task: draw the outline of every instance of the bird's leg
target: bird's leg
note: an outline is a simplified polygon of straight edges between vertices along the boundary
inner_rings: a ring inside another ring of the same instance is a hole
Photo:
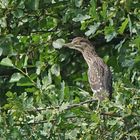
[[[100,99],[97,95],[97,93],[94,93],[93,96],[93,98],[97,99],[97,111],[99,108],[101,100]]]

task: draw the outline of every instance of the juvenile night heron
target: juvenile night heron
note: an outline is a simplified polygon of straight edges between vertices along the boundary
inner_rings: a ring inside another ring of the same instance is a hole
[[[84,38],[80,37],[77,37],[73,39],[71,43],[68,43],[63,46],[66,47],[77,50],[81,52],[84,58],[88,65],[88,78],[90,85],[90,86],[92,90],[95,95],[95,97],[99,99],[100,100],[105,100],[103,99],[107,98],[111,99],[112,91],[112,79],[111,72],[109,68],[104,62],[97,54],[94,47],[90,42],[90,41]]]

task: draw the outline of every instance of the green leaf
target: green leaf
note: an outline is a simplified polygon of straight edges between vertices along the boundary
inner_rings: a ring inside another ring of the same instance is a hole
[[[128,18],[129,22],[128,20],[129,24],[129,27],[130,35],[132,35],[132,22],[130,16],[128,14]]]
[[[54,64],[51,68],[52,75],[53,74],[57,76],[61,75],[60,74],[60,66],[58,64]]]
[[[1,49],[0,47],[0,57],[2,55],[3,51],[2,47]]]
[[[77,17],[73,18],[73,21],[77,22],[81,21],[79,22],[92,18],[88,15],[86,15],[78,14]]]
[[[125,7],[128,13],[131,9],[132,5],[132,0],[127,0],[125,3]]]
[[[23,66],[26,67],[28,63],[28,56],[26,55],[25,57]]]
[[[38,76],[41,72],[41,68],[45,65],[44,62],[38,61],[36,63],[37,70],[36,68],[36,73]]]
[[[21,18],[24,14],[23,10],[19,9],[18,9],[13,13],[16,18]]]
[[[134,60],[133,59],[127,60],[128,59],[125,60],[121,63],[122,67],[133,67],[134,63]]]
[[[115,46],[115,49],[118,49],[119,54],[120,52],[122,47],[125,42],[125,38],[124,40],[120,41],[120,43]]]
[[[139,50],[140,50],[140,36],[137,36],[134,41],[134,43]]]
[[[39,89],[41,89],[41,85],[42,87],[40,79],[38,77],[37,80],[36,84]]]
[[[75,3],[76,7],[81,7],[81,6],[83,2],[83,0],[75,0]]]
[[[26,3],[28,8],[32,9],[33,10],[37,10],[39,6],[39,0],[28,0]]]
[[[91,36],[89,35],[93,34],[91,35],[95,34],[95,33],[100,25],[99,21],[98,23],[93,24],[95,25],[90,25],[89,28],[89,30],[85,32],[86,37],[87,36]]]
[[[105,38],[107,42],[111,41],[115,36],[116,38],[117,33],[116,35],[116,32],[111,33],[113,34],[109,34],[105,36]]]
[[[25,78],[27,77],[23,78],[22,78],[18,81],[17,86],[33,86],[34,84],[28,79],[30,78]]]
[[[105,38],[107,41],[107,42],[111,41],[115,36],[116,38],[117,32],[116,34],[115,30],[113,26],[106,26],[104,30]]]
[[[18,82],[22,77],[25,77],[20,73],[14,73],[11,77],[10,82],[9,80],[10,83],[14,82]]]
[[[100,116],[94,112],[91,116],[91,118],[94,122],[99,123],[100,120]]]
[[[59,96],[59,101],[61,104],[64,100],[65,88],[65,83],[64,80],[61,84],[61,90]]]
[[[102,7],[101,16],[104,17],[102,18],[106,20],[107,14],[107,6],[108,8],[107,2],[103,2]]]
[[[6,18],[5,17],[1,17],[0,20],[0,24],[2,28],[6,28],[7,26]]]
[[[6,57],[7,58],[3,58],[0,63],[0,65],[12,67],[14,67],[14,66],[10,58]]]
[[[59,109],[60,112],[68,108],[69,104],[67,101],[66,103],[62,103],[62,104]]]
[[[89,10],[89,14],[95,19],[97,19],[98,16],[96,11],[97,5],[97,1],[95,0],[91,0],[90,3],[91,6]]]
[[[53,41],[53,47],[57,49],[63,48],[61,47],[65,44],[65,40],[63,39],[58,39],[55,41]]]
[[[52,78],[50,70],[48,73],[48,76],[44,76],[42,79],[42,85],[43,83],[42,89],[47,89],[50,84],[51,86],[52,82]]]
[[[105,55],[103,59],[105,63],[107,63],[109,59],[109,55]]]
[[[117,120],[110,120],[106,123],[109,125],[113,126],[117,124]]]
[[[124,30],[125,30],[127,25],[129,21],[129,19],[127,17],[120,27],[118,31],[120,34],[123,34]]]
[[[35,87],[30,87],[25,89],[26,92],[35,93],[37,91]]]

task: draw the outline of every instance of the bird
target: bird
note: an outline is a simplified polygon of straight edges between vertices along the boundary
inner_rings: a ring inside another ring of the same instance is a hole
[[[94,97],[101,101],[107,99],[107,98],[110,99],[112,98],[112,74],[109,67],[105,63],[102,58],[99,57],[95,50],[95,48],[89,40],[85,38],[81,37],[77,37],[73,39],[72,42],[68,43],[65,43],[63,46],[68,48],[77,50],[77,51],[81,52],[88,66],[88,72],[87,70],[88,79],[91,89],[94,94]]]

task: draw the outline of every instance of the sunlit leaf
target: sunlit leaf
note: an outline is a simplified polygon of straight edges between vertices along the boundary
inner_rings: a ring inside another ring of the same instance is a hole
[[[137,46],[140,51],[140,36],[137,36],[135,40],[134,41],[134,42],[136,46],[136,48]]]
[[[91,6],[89,10],[89,14],[94,18],[97,19],[98,15],[97,17],[96,7],[97,9],[96,5],[97,7],[97,1],[95,0],[91,0],[90,2]]]
[[[53,74],[57,76],[61,75],[60,74],[60,66],[56,64],[54,64],[51,68],[51,70],[52,74]]]
[[[78,8],[79,7],[82,5],[83,1],[84,0],[75,0],[75,4]]]
[[[91,18],[90,17],[89,15],[84,15],[78,14],[77,17],[73,18],[74,19],[72,20],[76,22],[83,21]]]
[[[116,38],[117,32],[116,34],[115,30],[113,26],[106,26],[104,30],[105,36],[105,40],[106,38],[107,42],[111,41],[115,36]]]
[[[106,20],[107,14],[107,5],[108,7],[107,2],[103,2],[102,7],[102,9],[101,13],[102,17]]]
[[[6,57],[7,58],[3,58],[0,63],[0,65],[12,67],[14,67],[14,66],[10,58]]]
[[[105,58],[103,58],[106,64],[108,62],[109,58],[109,56],[107,55],[105,56],[103,57]]]
[[[91,25],[89,26],[89,30],[85,32],[86,37],[87,36],[91,36],[89,35],[93,34],[91,35],[95,34],[95,33],[100,25],[100,23],[95,23],[97,24]]]
[[[128,14],[128,23],[129,27],[130,35],[132,35],[132,22],[130,16]]]
[[[61,47],[65,44],[65,40],[63,39],[58,39],[55,41],[53,41],[53,47],[57,49],[63,48]]]
[[[117,122],[117,120],[110,120],[108,123],[108,125],[114,126]]]
[[[6,19],[7,18],[4,17],[0,18],[0,23],[1,27],[5,28],[7,26]]]
[[[115,33],[117,32],[113,32],[113,33],[106,35],[105,38],[107,42],[111,41],[114,37],[116,37],[117,34]]]
[[[127,25],[129,21],[127,17],[120,27],[118,31],[121,35],[122,34],[126,28]]]
[[[41,71],[41,69],[44,65],[44,62],[38,61],[36,63],[37,70],[36,68],[36,74],[39,75]]]
[[[2,47],[1,49],[0,47],[0,57],[2,55],[3,51]]]
[[[95,113],[94,112],[91,116],[91,118],[95,123],[99,123],[100,119],[99,115]]]
[[[23,66],[26,67],[28,63],[28,56],[26,55],[25,57]]]
[[[33,83],[29,80],[29,78],[24,77],[26,78],[22,78],[17,82],[17,86],[33,86],[35,84]]]
[[[17,82],[23,77],[25,77],[20,73],[14,73],[11,77],[10,81],[8,81],[12,83],[13,82]]]
[[[64,103],[60,106],[59,110],[62,111],[68,108],[69,104],[67,101],[66,103]]]

